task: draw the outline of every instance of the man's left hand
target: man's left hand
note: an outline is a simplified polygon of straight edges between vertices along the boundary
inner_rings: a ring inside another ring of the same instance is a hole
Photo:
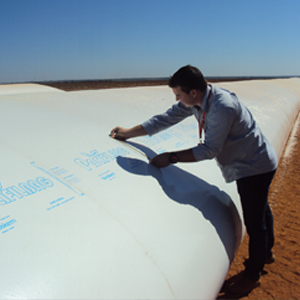
[[[151,159],[150,163],[159,168],[163,168],[169,166],[170,164],[169,160],[170,154],[170,153],[166,152],[168,153],[163,153],[158,155]]]

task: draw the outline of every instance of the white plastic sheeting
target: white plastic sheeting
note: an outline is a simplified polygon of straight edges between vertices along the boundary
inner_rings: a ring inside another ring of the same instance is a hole
[[[65,92],[37,85],[0,85],[1,130],[0,141],[1,165],[0,174],[0,253],[2,258],[0,264],[0,298],[65,299],[214,299],[217,295],[242,237],[241,209],[235,183],[226,184],[214,160],[197,163],[172,165],[164,169],[158,169],[148,164],[148,159],[158,153],[191,147],[197,143],[197,123],[193,117],[153,137],[140,137],[125,143],[110,138],[108,134],[115,125],[130,127],[138,124],[155,114],[165,111],[175,100],[169,87],[128,88],[91,91]],[[253,113],[261,128],[280,156],[300,107],[300,79],[222,83],[216,85],[233,90]]]

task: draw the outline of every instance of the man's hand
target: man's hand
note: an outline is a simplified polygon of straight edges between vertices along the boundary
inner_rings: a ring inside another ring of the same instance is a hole
[[[111,137],[117,139],[126,141],[125,140],[129,138],[130,138],[129,131],[128,129],[120,127],[121,126],[119,126],[115,127],[115,128],[111,130],[110,135]]]
[[[158,155],[151,159],[150,163],[155,166],[159,168],[163,168],[168,166],[170,165],[169,156],[170,158],[170,153],[166,152],[168,153],[163,153]]]
[[[126,140],[130,138],[147,135],[147,134],[146,130],[141,126],[143,125],[138,125],[129,129],[123,128],[119,126],[118,126],[111,130],[110,135],[113,138],[125,141]]]

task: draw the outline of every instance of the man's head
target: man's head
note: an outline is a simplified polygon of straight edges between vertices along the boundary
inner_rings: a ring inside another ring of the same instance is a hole
[[[185,106],[189,107],[197,105],[202,106],[203,97],[207,87],[207,84],[205,79],[201,72],[196,68],[192,66],[188,65],[181,68],[170,78],[169,83],[169,87],[171,87],[176,97],[176,100],[179,101],[180,100]]]
[[[173,88],[180,87],[182,91],[188,94],[189,94],[191,90],[195,89],[196,90],[200,90],[201,92],[205,92],[207,87],[207,83],[204,77],[199,69],[190,65],[188,65],[181,68],[170,78],[169,83],[169,87]]]

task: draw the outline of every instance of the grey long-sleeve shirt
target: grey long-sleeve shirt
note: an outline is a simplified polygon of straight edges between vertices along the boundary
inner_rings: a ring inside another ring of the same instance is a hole
[[[198,161],[215,158],[227,183],[245,177],[269,172],[275,170],[278,164],[276,153],[271,145],[264,136],[255,121],[251,113],[244,104],[240,102],[236,95],[233,93],[215,86],[211,85],[211,94],[208,98],[209,91],[208,87],[202,103],[202,108],[193,107],[189,108],[184,106],[181,102],[176,103],[168,110],[164,113],[153,117],[142,124],[149,135],[155,134],[181,121],[187,117],[193,115],[198,119],[202,120],[203,111],[207,112],[204,123],[205,142],[192,148],[195,159]]]

